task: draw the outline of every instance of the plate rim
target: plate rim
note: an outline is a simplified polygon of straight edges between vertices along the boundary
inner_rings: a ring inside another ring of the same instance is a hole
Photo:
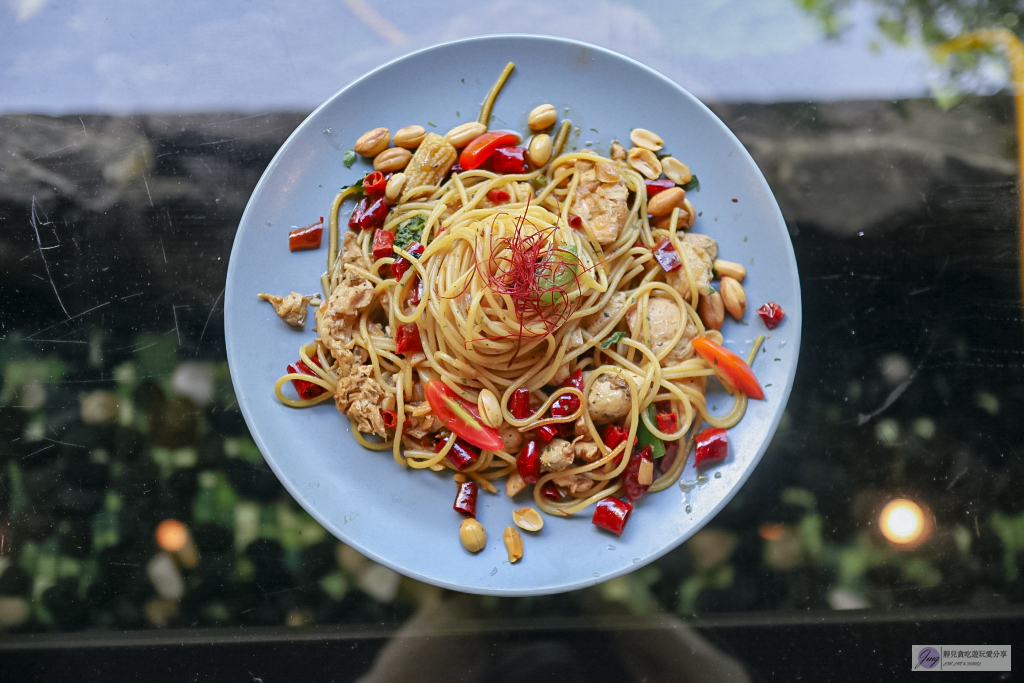
[[[590,587],[630,573],[653,562],[674,550],[710,523],[735,496],[753,473],[775,435],[791,395],[802,347],[802,293],[795,251],[787,228],[788,242],[786,272],[799,307],[795,313],[787,311],[788,323],[797,327],[793,332],[794,358],[785,375],[785,386],[779,398],[781,407],[771,419],[765,438],[747,467],[740,473],[732,487],[711,507],[702,524],[692,526],[658,551],[651,553],[640,562],[596,577],[592,576],[558,585],[535,588],[508,587],[496,588],[469,586],[422,574],[406,566],[400,566],[348,537],[337,525],[319,512],[283,473],[258,429],[253,429],[254,420],[247,399],[237,401],[249,432],[265,461],[279,481],[297,503],[330,534],[370,559],[400,574],[428,584],[464,593],[505,597],[521,597],[556,594]],[[652,67],[614,50],[575,39],[541,34],[515,33],[492,33],[473,36],[437,43],[403,54],[376,67],[348,83],[311,111],[284,141],[265,168],[248,199],[233,239],[225,279],[223,319],[229,375],[237,399],[242,396],[234,379],[233,368],[238,367],[239,360],[233,351],[234,325],[226,312],[236,304],[235,275],[238,268],[237,251],[241,250],[239,239],[240,228],[252,220],[253,198],[259,194],[275,168],[321,112],[356,86],[395,64],[429,52],[464,45],[501,40],[517,40],[553,43],[596,51],[645,71],[695,104],[738,148],[746,161],[757,171],[757,181],[771,202],[771,215],[785,228],[786,223],[776,198],[759,166],[733,131],[705,104],[682,86]]]

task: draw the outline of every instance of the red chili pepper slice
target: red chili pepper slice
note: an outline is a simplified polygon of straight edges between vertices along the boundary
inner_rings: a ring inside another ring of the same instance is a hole
[[[294,379],[291,381],[300,399],[307,400],[314,398],[326,393],[326,389],[314,383],[302,380]],[[301,359],[287,366],[287,372],[316,376],[316,373],[311,370]],[[319,365],[315,359],[311,358],[312,362],[319,367]]]
[[[608,496],[597,503],[592,519],[593,524],[620,536],[633,508],[632,503]]]
[[[570,227],[577,228],[582,226],[582,218],[579,216],[574,214],[570,214],[568,220]]]
[[[671,272],[678,269],[683,265],[679,255],[676,251],[670,240],[663,238],[656,246],[653,251],[654,258],[661,266],[665,272]]]
[[[460,155],[458,163],[463,169],[468,170],[476,169],[492,156],[496,148],[506,145],[513,145],[520,140],[518,134],[507,131],[491,131],[484,133],[473,140],[464,148]]]
[[[580,398],[574,395],[562,395],[552,403],[550,410],[551,415],[555,417],[565,417],[573,414],[580,408]],[[563,387],[571,387],[583,391],[583,381],[582,370],[577,369],[560,385]]]
[[[393,246],[395,235],[394,233],[383,229],[378,229],[374,234],[372,245],[372,255],[377,259],[393,256]]]
[[[541,495],[548,500],[558,501],[562,498],[561,492],[557,486],[551,481],[547,481],[541,488]]]
[[[536,440],[529,440],[517,456],[517,469],[524,482],[528,484],[532,484],[537,482],[541,473],[540,447]]]
[[[559,433],[557,427],[551,424],[550,424],[537,428],[535,431],[539,438],[545,441],[549,441],[557,437]]]
[[[454,510],[468,517],[475,517],[478,491],[478,487],[476,483],[472,481],[468,481],[460,484],[453,506]]]
[[[530,416],[531,412],[529,405],[529,390],[525,388],[519,388],[514,391],[509,402],[509,409],[515,419],[524,419]]]
[[[678,421],[676,413],[660,413],[656,415],[656,420],[659,430],[668,434],[672,434],[676,432],[678,428]]]
[[[782,309],[776,302],[772,301],[764,304],[756,312],[761,317],[768,329],[773,329],[780,324],[786,313]]]
[[[725,459],[728,454],[728,439],[726,430],[721,428],[708,428],[699,433],[696,438],[696,447],[695,466],[698,467],[716,463]]]
[[[487,191],[487,199],[493,203],[501,203],[509,201],[510,195],[506,190],[497,188]]]
[[[397,413],[392,410],[382,409],[381,412],[382,418],[385,428],[390,429],[395,429],[397,426]]]
[[[371,230],[381,226],[385,221],[389,209],[385,201],[384,197],[378,197],[370,202],[361,216],[358,221],[358,227],[362,230]],[[369,197],[364,197],[364,201],[370,199]]]
[[[365,192],[370,195],[377,196],[384,194],[390,174],[386,177],[381,171],[374,171],[366,176],[363,180],[363,187]]]
[[[413,306],[418,306],[422,299],[423,289],[423,284],[418,274],[414,276],[414,280],[410,292],[408,301]]]
[[[401,280],[403,276],[411,267],[410,262],[403,257],[397,259],[391,264],[392,277],[397,280]],[[404,250],[417,258],[425,251],[425,246],[418,242],[413,242]]]
[[[504,444],[498,431],[482,423],[477,406],[462,399],[438,378],[427,382],[424,386],[427,401],[436,417],[450,430],[469,443],[480,448],[493,451],[504,449]]]
[[[318,249],[321,245],[323,229],[323,217],[320,217],[318,222],[302,227],[296,227],[289,231],[289,247],[290,251]]]
[[[494,172],[501,174],[518,174],[528,172],[529,166],[526,157],[526,148],[515,146],[497,147],[493,153]]]
[[[348,228],[355,230],[359,229],[360,222],[370,204],[370,198],[367,196],[363,196],[356,204],[350,216],[348,223]]]
[[[642,497],[647,491],[652,484],[641,484],[639,481],[639,471],[641,464],[645,461],[651,462],[653,468],[653,451],[652,446],[648,445],[639,451],[633,454],[623,473],[623,489],[628,500],[635,501]]]
[[[462,471],[471,465],[479,457],[479,453],[471,446],[462,440],[457,438],[448,453],[446,457],[455,467],[457,470]]]
[[[608,448],[613,450],[626,439],[628,433],[627,430],[620,426],[612,424],[608,424],[605,429],[602,438]]]
[[[396,353],[406,355],[422,351],[422,345],[418,327],[415,323],[398,325],[396,337]]]
[[[764,399],[763,390],[753,371],[745,361],[733,352],[705,337],[698,337],[692,341],[693,348],[705,361],[722,370],[734,387],[743,392],[750,398],[757,399]]]
[[[673,181],[666,179],[660,179],[656,180],[645,180],[645,184],[647,192],[648,199],[662,191],[675,187],[675,183]]]
[[[658,459],[658,469],[664,474],[670,470],[679,451],[679,441],[672,441],[664,443],[666,452],[663,457]]]

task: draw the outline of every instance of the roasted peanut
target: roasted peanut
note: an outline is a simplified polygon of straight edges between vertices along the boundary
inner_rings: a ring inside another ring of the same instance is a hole
[[[649,179],[654,180],[660,176],[662,171],[662,167],[660,162],[652,151],[638,147],[634,147],[629,150],[627,157],[627,161],[629,165]]]
[[[454,147],[459,148],[466,146],[470,142],[477,137],[486,132],[487,128],[484,124],[475,121],[462,124],[453,128],[446,133],[445,137]]]
[[[534,166],[540,167],[546,164],[550,160],[552,152],[552,140],[549,134],[542,133],[533,136],[528,146],[527,155]]]
[[[557,112],[553,105],[546,103],[533,108],[528,117],[528,125],[531,130],[537,131],[545,129],[554,124],[557,118]]]
[[[401,196],[406,180],[406,175],[401,172],[394,174],[387,182],[385,192],[385,197],[388,203],[395,203]]]
[[[402,128],[395,132],[393,139],[394,145],[409,149],[414,149],[421,143],[426,134],[425,128],[418,125],[410,125]]]
[[[696,211],[689,199],[683,201],[683,209],[680,214],[679,221],[680,226],[687,229],[692,227],[695,221],[696,215]]]
[[[701,296],[698,308],[698,313],[706,328],[720,330],[724,321],[724,304],[721,296],[717,291],[713,291],[710,295]]]
[[[688,166],[684,163],[673,157],[665,157],[661,159],[662,169],[666,177],[679,185],[684,185],[692,180],[692,174]]]
[[[504,530],[503,537],[510,563],[514,563],[523,557],[523,545],[521,536],[518,531],[514,526],[509,526]]]
[[[637,483],[644,486],[649,485],[653,482],[653,477],[654,469],[652,460],[642,460],[639,466],[637,477]]]
[[[399,147],[392,147],[381,152],[374,157],[373,164],[374,169],[381,172],[389,172],[398,171],[405,168],[412,157],[412,152],[407,149]]]
[[[676,207],[682,207],[686,194],[682,188],[678,187],[672,187],[659,192],[648,200],[647,207],[648,213],[654,216],[663,216],[671,213],[672,209]]]
[[[741,282],[745,277],[746,272],[745,267],[740,264],[719,259],[714,259],[713,268],[719,277],[730,277]]]
[[[725,307],[732,317],[738,320],[742,317],[745,312],[747,301],[744,289],[736,279],[726,276],[721,278],[721,295]]]
[[[379,127],[366,132],[358,138],[354,146],[354,150],[361,155],[368,157],[373,157],[387,149],[390,143],[390,133],[388,129],[383,127]]]
[[[506,495],[511,498],[518,494],[520,492],[526,487],[526,483],[518,472],[513,472],[506,480]]]
[[[514,523],[519,527],[527,531],[538,531],[542,528],[544,523],[542,517],[535,509],[528,507],[523,507],[513,511],[512,515]]]
[[[486,544],[486,533],[482,525],[475,518],[466,518],[461,522],[459,533],[460,539],[465,548],[471,552],[478,552],[484,548]]]
[[[478,398],[478,407],[482,419],[485,424],[490,427],[495,428],[499,427],[503,421],[502,413],[499,402],[494,393],[487,389],[480,390]]]
[[[627,157],[626,149],[616,140],[611,143],[610,150],[610,158],[616,161],[626,161]]]
[[[633,144],[644,149],[656,152],[662,149],[664,142],[662,138],[655,133],[646,129],[640,128],[634,128],[630,134],[630,139]]]

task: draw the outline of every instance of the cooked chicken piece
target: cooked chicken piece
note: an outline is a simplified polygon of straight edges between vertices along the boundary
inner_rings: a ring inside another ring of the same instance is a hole
[[[625,148],[617,140],[613,140],[610,149],[610,155],[613,160],[625,162],[627,159],[627,153]]]
[[[550,381],[550,384],[555,385],[560,385],[570,376],[570,366],[569,362],[565,362],[558,367],[555,372]]]
[[[574,456],[582,459],[589,463],[600,458],[601,453],[597,444],[591,441],[584,441],[582,436],[573,442]]]
[[[687,277],[687,268],[697,285],[697,290],[700,295],[710,294],[710,283],[713,277],[713,259],[705,249],[684,240],[681,244],[682,250],[679,257],[685,262],[683,266],[673,271],[666,273],[666,282],[680,293],[687,302],[691,299],[690,283]]]
[[[581,160],[574,162],[580,178],[571,210],[581,218],[591,229],[601,245],[609,245],[616,241],[628,215],[628,190],[625,183],[622,179],[617,164],[613,162]]]
[[[672,339],[683,324],[683,313],[675,302],[670,299],[661,297],[653,297],[648,300],[647,316],[650,334],[650,347],[655,354],[659,354]],[[663,366],[675,365],[693,356],[692,341],[697,335],[697,328],[686,315],[684,332],[680,340],[661,362]],[[640,326],[637,317],[637,309],[633,308],[627,314],[626,319],[631,330],[637,332]]]
[[[359,313],[373,301],[373,287],[366,279],[356,276],[346,278],[339,282],[330,297],[317,308],[316,315],[317,332],[320,338],[336,358],[352,339],[352,333],[358,321]]]
[[[508,424],[503,422],[498,430],[503,442],[505,452],[512,454],[517,454],[522,446],[524,441],[522,434],[514,427]]]
[[[617,316],[626,305],[628,300],[627,294],[620,292],[616,292],[610,298],[606,305],[599,312],[586,317],[582,321],[583,328],[592,336],[599,334],[608,324],[611,319]],[[605,333],[606,335],[613,330],[609,329]]]
[[[567,440],[555,438],[544,447],[540,456],[543,471],[561,471],[572,465],[574,458],[573,447]]]
[[[412,415],[407,411],[405,415],[404,433],[415,439],[420,439],[429,434],[437,432],[442,426],[441,421],[432,413],[420,416]]]
[[[554,477],[552,480],[556,485],[568,489],[570,493],[585,492],[589,490],[593,487],[595,482],[591,479],[583,474],[565,474]]]
[[[310,300],[316,295],[305,296],[297,292],[292,292],[284,297],[263,293],[258,293],[257,297],[272,304],[276,314],[290,326],[300,329],[304,328]]]
[[[716,241],[712,238],[706,235],[687,232],[681,236],[681,241],[689,244],[698,249],[700,249],[707,253],[708,257],[713,261],[718,258],[718,246]]]
[[[597,424],[606,423],[623,417],[628,414],[631,408],[631,402],[629,388],[625,380],[616,375],[603,374],[592,385],[587,400],[587,406],[591,420]]]
[[[443,137],[435,133],[428,133],[424,138],[405,169],[406,179],[405,188],[409,190],[422,186],[436,186],[440,184],[458,157],[458,153],[453,145]]]
[[[581,416],[575,421],[574,426],[573,433],[577,436],[581,436],[589,434],[589,429],[586,424],[585,419]]]
[[[350,374],[341,375],[334,396],[337,409],[355,421],[359,432],[375,434],[382,437],[386,434],[380,407],[385,397],[385,391],[372,375],[373,369],[369,364],[356,367]]]

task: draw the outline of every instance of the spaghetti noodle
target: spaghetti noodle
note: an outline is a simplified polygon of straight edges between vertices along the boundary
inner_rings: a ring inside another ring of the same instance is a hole
[[[503,479],[510,495],[532,483],[535,504],[549,514],[572,515],[608,497],[627,493],[645,444],[678,444],[678,453],[659,461],[659,475],[638,483],[644,491],[665,489],[681,475],[695,435],[703,423],[726,429],[741,420],[748,400],[727,368],[694,353],[692,341],[700,336],[721,345],[721,302],[702,317],[703,304],[722,296],[710,286],[718,246],[709,238],[686,231],[696,217],[689,201],[680,201],[657,218],[649,215],[653,184],[636,165],[587,151],[560,152],[571,124],[564,120],[559,128],[557,156],[538,168],[527,164],[510,173],[478,167],[446,169],[441,182],[404,187],[376,229],[339,231],[339,214],[345,201],[365,193],[359,184],[339,191],[329,213],[328,271],[321,277],[325,298],[317,310],[317,339],[299,349],[300,362],[276,382],[275,393],[285,406],[308,407],[332,399],[351,418],[354,437],[369,450],[390,450],[398,464],[415,469],[452,470],[490,492]],[[711,415],[705,399],[706,380],[716,374],[736,399],[726,415]],[[541,453],[539,472],[524,471],[523,452]],[[480,119],[484,125],[509,67],[487,98]],[[440,153],[443,144],[427,138],[416,155]],[[489,399],[496,397],[500,416],[487,411]],[[300,398],[284,394],[286,383],[293,382]],[[657,180],[658,193],[674,183]],[[349,224],[360,227],[356,213]]]

